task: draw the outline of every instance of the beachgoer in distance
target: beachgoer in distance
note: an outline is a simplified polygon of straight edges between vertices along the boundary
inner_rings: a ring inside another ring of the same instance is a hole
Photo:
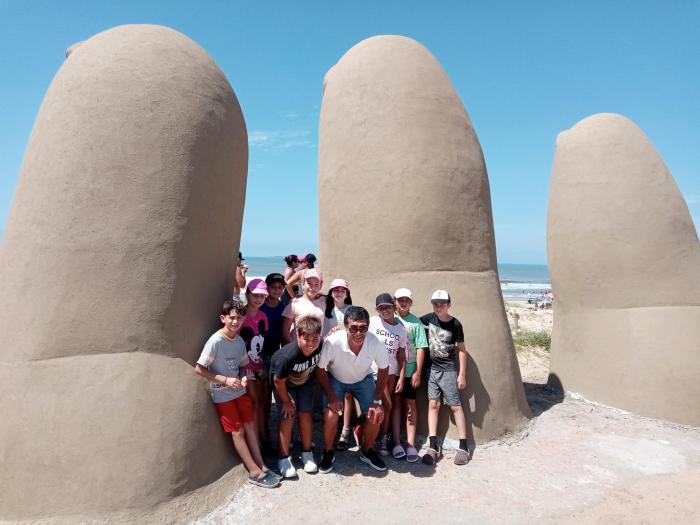
[[[234,299],[239,297],[241,292],[246,286],[246,274],[248,270],[248,265],[243,264],[244,259],[241,252],[239,250],[238,256],[238,260],[235,272],[233,291],[232,295]]]
[[[299,259],[296,254],[291,254],[284,257],[285,262],[287,266],[284,270],[284,277],[285,283],[283,284],[284,290],[281,300],[285,304],[289,302],[294,298],[298,296],[298,285],[292,284],[287,285],[286,281],[291,279],[294,276],[297,269],[300,265]]]
[[[412,295],[410,290],[406,288],[398,288],[394,295],[397,314],[396,318],[403,324],[407,331],[408,343],[406,354],[405,380],[401,396],[403,404],[403,410],[406,419],[407,447],[405,451],[407,461],[412,462],[418,461],[419,457],[415,444],[417,425],[416,390],[420,385],[425,356],[428,345],[425,330],[421,321],[418,317],[410,313],[412,302]],[[392,417],[392,429],[395,435],[399,432],[401,420],[401,414],[397,411]]]
[[[316,377],[325,395],[325,405],[323,429],[325,450],[321,461],[318,466],[321,473],[326,473],[332,470],[335,459],[333,444],[337,430],[339,415],[343,409],[343,400],[346,392],[350,392],[359,402],[362,414],[360,418],[362,422],[356,429],[356,438],[358,445],[360,459],[378,471],[385,471],[387,466],[373,448],[374,443],[384,416],[381,397],[385,387],[388,371],[388,355],[385,345],[369,332],[369,314],[366,309],[353,305],[346,310],[344,321],[346,331],[337,331],[325,339],[316,372]],[[371,365],[375,363],[378,370],[376,385]]]
[[[208,339],[195,366],[195,373],[209,381],[209,389],[224,432],[231,433],[235,449],[249,473],[249,482],[262,487],[271,488],[279,485],[280,477],[268,469],[261,455],[253,423],[254,419],[252,401],[246,393],[246,375],[239,368],[248,361],[245,344],[238,334],[246,314],[246,306],[237,301],[225,301],[222,307],[219,319],[223,326]]]
[[[377,337],[387,348],[389,365],[388,376],[382,398],[386,416],[380,429],[379,453],[383,456],[389,456],[389,444],[391,437],[388,431],[394,411],[399,412],[396,417],[400,418],[401,410],[401,393],[403,389],[405,378],[407,335],[404,325],[395,318],[394,298],[388,293],[382,293],[376,297],[376,307],[378,315],[370,317],[369,332]],[[402,459],[406,454],[400,443],[400,432],[396,429],[393,436],[393,445],[392,454],[395,459]]]
[[[429,447],[422,459],[423,463],[433,465],[441,457],[437,442],[437,433],[438,419],[441,401],[451,409],[459,435],[459,447],[454,458],[455,465],[465,465],[469,460],[466,422],[458,390],[466,389],[467,353],[464,341],[463,327],[459,320],[449,314],[451,299],[446,290],[436,290],[431,297],[433,312],[420,317],[423,325],[427,328],[429,349],[431,361],[427,386],[429,405],[428,419],[429,439]],[[454,363],[458,353],[459,369]]]
[[[249,359],[249,363],[243,367],[247,375],[247,392],[253,403],[255,427],[261,446],[266,440],[266,428],[264,414],[266,399],[270,394],[268,375],[264,367],[263,354],[264,341],[269,329],[269,324],[266,314],[259,309],[264,303],[268,295],[266,283],[261,279],[252,279],[246,288],[247,312],[240,330],[240,336],[245,342]]]
[[[344,314],[347,309],[352,303],[348,282],[341,278],[332,280],[326,300],[325,316],[323,322],[323,326],[322,337],[326,337],[331,330],[344,328]],[[349,449],[349,443],[350,427],[354,410],[354,405],[352,395],[347,392],[344,399],[343,420],[343,426],[340,436],[336,445],[336,449],[343,451]]]
[[[279,457],[278,464],[281,475],[286,478],[292,478],[298,476],[292,463],[289,451],[295,415],[298,416],[302,447],[302,461],[304,472],[315,473],[318,469],[313,455],[312,446],[313,421],[312,416],[314,401],[314,378],[313,373],[319,360],[321,351],[321,322],[313,317],[303,317],[296,325],[297,340],[286,345],[272,357],[271,371],[275,388],[275,398],[278,411],[279,431]]]
[[[305,270],[306,275],[303,287],[304,294],[301,297],[293,299],[285,308],[283,312],[283,317],[282,340],[285,345],[296,338],[296,334],[293,328],[300,318],[307,316],[312,316],[323,322],[325,307],[325,296],[320,293],[322,282],[322,273],[316,269]]]
[[[316,259],[315,255],[311,253],[304,254],[299,260],[300,262],[300,269],[287,279],[287,287],[289,290],[289,286],[296,286],[298,291],[303,289],[305,271],[311,269],[315,268]]]

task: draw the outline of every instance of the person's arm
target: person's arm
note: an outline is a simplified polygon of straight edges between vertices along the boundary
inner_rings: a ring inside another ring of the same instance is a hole
[[[301,277],[301,271],[297,271],[291,275],[286,281],[285,287],[290,297],[294,298],[296,295],[294,287]]]
[[[459,372],[457,380],[457,385],[459,390],[462,390],[466,388],[467,359],[467,354],[466,347],[464,342],[458,342],[457,345],[459,352],[458,356],[459,362]]]
[[[282,403],[282,415],[283,419],[289,419],[293,418],[295,411],[295,404],[289,395],[286,385],[286,377],[281,378],[274,374],[274,381],[275,387],[278,397]]]
[[[209,381],[216,383],[220,383],[230,388],[235,389],[243,388],[245,386],[240,378],[225,376],[221,374],[214,374],[201,364],[197,363],[195,366],[195,373],[199,376]]]
[[[236,283],[241,290],[245,288],[246,284],[246,273],[248,269],[245,265],[238,265],[236,269]]]
[[[328,408],[332,411],[340,413],[343,408],[343,401],[338,399],[331,385],[326,369],[317,366],[314,372],[316,378],[321,388],[325,394],[328,400]]]
[[[284,346],[292,341],[291,335],[291,331],[293,322],[293,318],[285,317],[283,318],[281,338]]]
[[[416,350],[416,369],[411,379],[411,384],[414,389],[419,387],[421,383],[421,377],[423,365],[424,365],[426,348],[421,347]]]

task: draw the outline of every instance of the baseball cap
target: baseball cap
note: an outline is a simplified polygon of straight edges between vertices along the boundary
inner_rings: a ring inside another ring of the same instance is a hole
[[[338,287],[344,288],[349,290],[349,286],[347,282],[347,281],[341,278],[337,278],[332,281],[330,285],[329,290],[331,290]]]
[[[252,294],[261,294],[268,295],[267,284],[261,279],[257,278],[250,281],[247,287],[248,292]]]
[[[412,295],[411,290],[410,290],[406,288],[400,288],[396,290],[394,295],[395,299],[404,298],[408,298],[412,300]]]
[[[376,299],[375,303],[376,307],[378,307],[384,305],[391,305],[393,306],[394,301],[392,296],[388,293],[382,293],[377,296]]]
[[[432,294],[431,298],[431,302],[434,301],[445,301],[450,302],[450,298],[448,292],[444,290],[437,290]]]
[[[320,280],[322,282],[323,280],[321,271],[317,269],[307,269],[304,273],[303,277],[308,280],[310,278],[316,278]]]
[[[266,276],[265,281],[266,285],[270,285],[273,283],[278,283],[283,285],[283,287],[286,283],[286,282],[282,274],[276,273],[271,273]]]

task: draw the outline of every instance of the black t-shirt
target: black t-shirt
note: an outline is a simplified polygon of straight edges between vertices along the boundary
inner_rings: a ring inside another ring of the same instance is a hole
[[[267,357],[272,356],[281,347],[281,338],[283,318],[282,313],[285,308],[285,304],[281,302],[275,307],[271,307],[264,303],[260,308],[261,311],[265,313],[268,319],[268,330],[266,334],[262,350],[262,354]]]
[[[464,342],[464,333],[462,325],[458,319],[453,318],[446,322],[440,321],[434,312],[425,315],[420,318],[426,329],[429,345],[429,353],[433,368],[444,370],[457,370],[455,358],[457,353],[457,343]]]
[[[312,378],[312,374],[320,358],[321,351],[323,340],[321,340],[318,346],[310,356],[304,355],[296,342],[291,342],[283,347],[273,355],[271,363],[271,374],[281,379],[286,377],[288,386],[292,387],[304,385]]]

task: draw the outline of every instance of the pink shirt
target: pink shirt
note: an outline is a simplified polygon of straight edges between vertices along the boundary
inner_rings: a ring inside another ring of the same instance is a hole
[[[263,369],[262,352],[264,337],[269,327],[268,320],[266,314],[259,310],[255,316],[246,315],[239,334],[246,344],[246,348],[249,359],[249,363],[241,368],[246,370],[257,371]]]
[[[292,341],[296,341],[296,332],[294,328],[298,320],[308,316],[317,318],[323,324],[326,301],[325,296],[320,296],[310,302],[306,297],[296,298],[288,304],[282,314],[284,317],[293,319],[292,331],[291,335]]]

